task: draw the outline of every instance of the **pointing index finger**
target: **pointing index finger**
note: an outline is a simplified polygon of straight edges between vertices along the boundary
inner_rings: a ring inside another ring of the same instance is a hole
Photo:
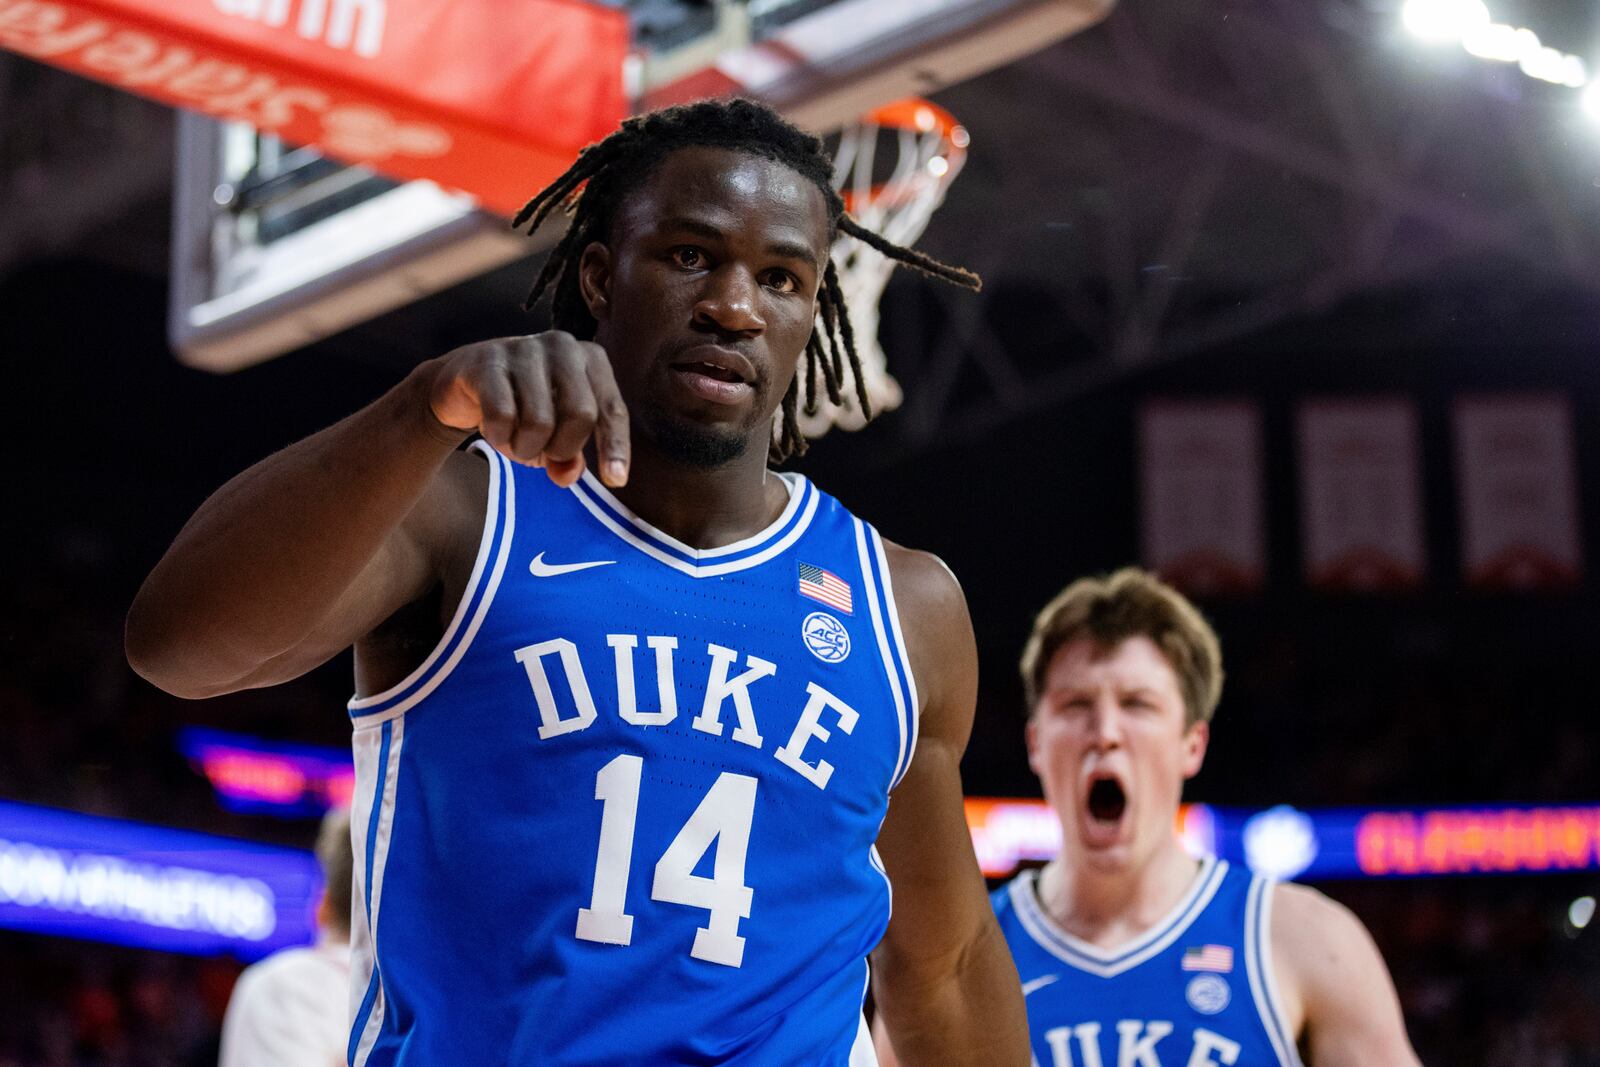
[[[584,344],[589,357],[586,361],[587,372],[598,407],[598,416],[595,429],[596,448],[602,482],[613,487],[626,485],[631,461],[631,447],[629,415],[614,378],[608,357],[603,348],[593,342]]]

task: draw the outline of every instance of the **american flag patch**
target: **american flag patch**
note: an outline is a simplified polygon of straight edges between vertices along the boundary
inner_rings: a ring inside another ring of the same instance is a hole
[[[851,586],[836,575],[815,565],[800,562],[798,589],[800,594],[829,605],[846,614],[853,614]]]
[[[1189,946],[1184,953],[1181,966],[1183,971],[1201,971],[1221,973],[1230,973],[1233,968],[1233,951],[1231,947],[1222,945]]]

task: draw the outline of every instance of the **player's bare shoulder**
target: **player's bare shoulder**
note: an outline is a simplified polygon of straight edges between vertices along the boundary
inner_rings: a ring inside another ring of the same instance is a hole
[[[954,573],[942,559],[929,552],[908,548],[884,539],[883,546],[893,585],[895,598],[903,628],[931,638],[948,635],[948,627],[970,628],[964,593]],[[913,659],[918,654],[912,649]]]
[[[924,610],[958,610],[965,614],[965,599],[958,580],[946,563],[933,553],[905,547],[885,538],[882,542],[902,614],[913,608]]]
[[[1353,926],[1362,939],[1367,936],[1359,921],[1347,908],[1311,887],[1290,883],[1279,883],[1272,887],[1270,933],[1273,959],[1283,1010],[1291,1029],[1297,1033],[1303,1026],[1306,1017],[1305,1002],[1307,981],[1316,982],[1318,966],[1339,956],[1341,940],[1348,941]]]
[[[470,566],[487,512],[490,482],[490,464],[482,453],[475,450],[453,452],[438,474],[434,488],[423,500],[437,510],[437,517],[430,517],[447,538],[452,556],[460,556],[463,546],[470,546],[467,559]]]
[[[1310,887],[1283,882],[1273,888],[1271,926],[1272,956],[1286,1020],[1316,1061],[1413,1067],[1418,1062],[1407,1041],[1395,989],[1379,950],[1363,923],[1350,909]]]
[[[976,647],[965,596],[955,574],[936,554],[909,548],[884,540],[884,551],[894,589],[894,596],[911,663],[918,682],[923,714],[932,711],[937,717],[947,705],[963,712],[969,727],[972,701],[966,694],[976,686]]]
[[[401,526],[400,532],[409,550],[418,554],[437,582],[443,585],[446,595],[464,588],[477,557],[487,513],[491,482],[490,463],[479,449],[454,452],[448,457]]]
[[[1278,883],[1273,886],[1271,930],[1275,959],[1280,960],[1280,981],[1336,972],[1349,965],[1348,959],[1360,950],[1369,949],[1372,944],[1370,936],[1361,922],[1347,907],[1311,887],[1293,883]]]

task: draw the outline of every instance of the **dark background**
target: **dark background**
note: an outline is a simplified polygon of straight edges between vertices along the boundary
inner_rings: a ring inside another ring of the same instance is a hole
[[[863,433],[827,435],[797,467],[897,541],[939,553],[963,581],[978,634],[983,686],[964,775],[971,794],[1038,795],[1023,755],[1015,661],[1033,612],[1070,578],[1139,561],[1137,409],[1150,398],[1246,398],[1263,408],[1268,572],[1262,593],[1201,602],[1222,635],[1229,674],[1209,759],[1189,798],[1223,804],[1296,806],[1595,801],[1594,667],[1600,609],[1592,577],[1571,593],[1487,594],[1464,587],[1449,415],[1453,399],[1471,392],[1556,391],[1572,408],[1587,560],[1600,530],[1600,214],[1600,128],[1577,115],[1574,95],[1458,54],[1413,50],[1397,35],[1395,4],[1150,3],[1126,5],[1084,36],[935,97],[972,130],[972,158],[921,247],[982,271],[990,284],[976,298],[902,272],[884,298],[883,340],[908,402]],[[139,135],[108,136],[99,153],[170,159],[170,114],[16,59],[0,57],[0,103],[10,103],[0,143],[0,352],[6,377],[1,519],[10,566],[0,569],[0,796],[304,846],[314,826],[224,814],[173,746],[179,725],[200,722],[267,737],[347,745],[345,657],[291,685],[197,703],[173,700],[132,676],[121,655],[121,619],[139,582],[194,507],[236,471],[377,396],[417,362],[471,340],[543,327],[515,309],[534,265],[517,264],[275,361],[223,377],[181,367],[165,343],[167,178],[154,165],[83,193],[74,176],[106,169],[73,134],[137,125]],[[1396,975],[1417,1047],[1429,1064],[1600,1064],[1595,941],[1563,927],[1567,903],[1598,881],[1586,874],[1324,885],[1372,927]],[[0,1065],[206,1063],[236,965],[0,933]],[[1309,590],[1302,577],[1293,412],[1306,398],[1404,396],[1419,409],[1428,566],[1424,587],[1406,595],[1335,595]],[[1596,23],[1586,3],[1501,3],[1495,16],[1535,26],[1547,43],[1588,55]],[[59,108],[53,131],[29,120]]]

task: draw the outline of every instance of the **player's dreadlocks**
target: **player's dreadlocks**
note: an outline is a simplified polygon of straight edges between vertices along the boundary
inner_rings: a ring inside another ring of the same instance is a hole
[[[726,148],[757,155],[781,164],[812,181],[824,196],[830,214],[830,241],[841,230],[889,257],[920,272],[975,290],[982,286],[978,275],[889,241],[865,229],[846,213],[843,201],[831,184],[832,165],[822,142],[792,125],[766,106],[739,98],[676,106],[626,120],[616,132],[583,150],[570,168],[526,204],[512,223],[533,233],[559,205],[572,215],[571,225],[539,273],[524,306],[530,309],[553,283],[552,325],[582,339],[593,339],[597,325],[580,293],[578,264],[583,250],[594,240],[606,241],[617,207],[673,151],[692,146]],[[840,404],[845,359],[849,364],[864,417],[872,416],[838,274],[830,257],[817,298],[820,331],[814,327],[805,352],[807,414],[815,413],[819,371],[829,400]],[[774,463],[804,453],[806,444],[798,423],[799,373],[782,401],[782,428],[770,451]]]

